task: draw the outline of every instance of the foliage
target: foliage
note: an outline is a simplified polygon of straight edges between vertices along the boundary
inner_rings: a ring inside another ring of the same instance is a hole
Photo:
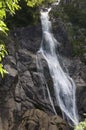
[[[45,0],[26,0],[28,6],[32,7],[37,6],[38,6]]]
[[[81,27],[86,27],[86,16],[85,18],[86,14],[86,9],[82,8],[84,9],[82,9],[76,6],[73,5],[75,4],[66,4],[68,5],[64,5],[64,10],[68,16],[70,20],[73,24],[79,25]]]
[[[65,1],[64,3],[64,0],[61,0],[60,4],[55,10],[54,8],[53,15],[55,18],[56,19],[60,18],[58,19],[61,20],[64,26],[67,33],[68,39],[70,43],[72,45],[72,49],[71,47],[73,54],[72,52],[73,56],[80,56],[82,61],[85,63],[86,63],[85,57],[84,57],[86,53],[86,0],[77,0]]]
[[[43,4],[46,4],[54,2],[56,0],[26,0],[28,6],[32,7],[37,6],[39,6]]]
[[[19,4],[21,8],[21,9],[15,12],[17,13],[13,16],[12,16],[7,13],[6,23],[8,26],[8,27],[12,29],[12,28],[16,27],[20,27],[24,26],[33,25],[37,23],[39,16],[39,12],[37,7],[33,7],[27,6],[27,4],[25,0],[23,0],[19,2]]]
[[[4,33],[6,33],[6,32],[8,29],[5,23],[4,24],[4,20],[6,17],[6,12],[8,12],[12,14],[15,14],[15,10],[18,10],[20,8],[18,4],[18,1],[20,0],[3,0],[5,1],[1,0],[0,3],[0,31]]]
[[[41,6],[43,7],[48,6],[48,4],[52,3],[52,2],[56,0],[22,0],[19,2],[19,7],[20,5],[21,9],[17,11],[16,12],[14,16],[12,16],[7,13],[7,15],[6,22],[8,27],[12,29],[12,28],[17,27],[19,27],[31,25],[35,25],[39,22],[39,18],[40,14],[39,13],[39,8],[40,10]]]
[[[15,10],[18,10],[20,8],[18,4],[18,1],[20,0],[0,0],[0,35],[7,35],[8,28],[7,27],[7,26],[4,21],[6,17],[6,13],[8,12],[12,14],[15,14]],[[7,52],[4,43],[3,45],[3,40],[4,39],[0,38],[0,71],[2,78],[6,72],[7,74],[7,71],[3,68],[2,61],[5,55],[7,55]]]
[[[1,65],[2,60],[5,56],[6,55],[8,54],[5,48],[4,44],[0,44],[0,72],[2,77],[4,77],[4,74],[7,73],[8,73],[3,67],[2,63]]]
[[[68,32],[71,38],[71,42],[73,46],[73,49],[74,55],[78,55],[82,57],[83,57],[83,56],[86,52],[85,44],[86,40],[86,32],[85,34],[86,30],[86,3],[85,5],[86,1],[84,0],[73,0],[73,1],[67,4],[64,4],[63,7],[64,11],[68,17],[68,21],[65,21],[67,22],[69,21],[70,22],[72,27],[70,28],[69,26],[69,30]]]
[[[86,118],[85,121],[79,123],[79,125],[75,127],[75,130],[86,130]]]

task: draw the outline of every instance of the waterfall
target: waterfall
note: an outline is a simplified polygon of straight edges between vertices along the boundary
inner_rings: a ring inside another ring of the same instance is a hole
[[[58,56],[56,52],[56,46],[58,47],[59,43],[60,44],[54,37],[52,33],[52,28],[51,23],[49,19],[49,13],[51,9],[50,7],[49,9],[41,10],[41,17],[42,33],[43,33],[42,40],[40,48],[37,53],[37,67],[39,70],[40,77],[42,90],[43,90],[43,94],[45,99],[47,98],[46,94],[46,90],[48,90],[47,91],[52,108],[55,114],[56,114],[56,109],[55,111],[54,103],[51,96],[51,91],[50,93],[49,88],[46,82],[46,80],[44,74],[42,62],[42,56],[45,59],[48,65],[50,73],[53,83],[53,87],[55,95],[56,101],[58,103],[61,110],[64,118],[68,121],[70,125],[77,125],[78,123],[78,116],[76,106],[76,102],[75,95],[76,87],[74,82],[72,78],[66,73],[65,72],[62,68],[59,61]],[[46,88],[44,87],[46,86]],[[45,83],[45,86],[44,85]]]

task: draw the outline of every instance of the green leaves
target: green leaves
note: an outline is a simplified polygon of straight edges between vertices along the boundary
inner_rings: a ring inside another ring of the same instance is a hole
[[[28,6],[31,7],[38,6],[45,0],[26,0]]]
[[[6,13],[9,12],[11,14],[15,14],[15,11],[21,8],[20,7],[18,4],[19,0],[0,0],[0,34],[2,34],[6,36],[7,35],[7,31],[9,30],[6,25],[4,21],[6,17]],[[8,54],[6,50],[4,43],[3,45],[3,41],[0,37],[0,73],[3,78],[4,76],[4,74],[8,72],[4,69],[4,68],[2,64],[2,61],[6,54],[7,55]]]
[[[45,4],[46,6],[46,4],[54,2],[56,0],[24,0],[26,1],[28,6],[30,7],[39,6],[43,4]]]
[[[21,8],[20,7],[18,4],[19,0],[6,0],[6,3],[5,4],[8,9],[8,12],[9,10],[11,14],[15,14],[15,11]]]
[[[85,121],[81,122],[80,122],[78,126],[76,126],[74,130],[86,130],[86,118]]]
[[[6,13],[4,9],[0,9],[0,19],[2,19],[6,17]]]
[[[2,64],[0,62],[0,72],[3,79],[4,75],[5,74],[9,73],[4,69]]]
[[[7,27],[5,23],[1,20],[0,21],[0,32],[1,32],[7,35],[8,28]]]
[[[5,1],[1,0],[0,3],[0,32],[5,34],[6,36],[7,34],[8,29],[5,23],[4,22],[4,21],[6,17],[6,12],[10,12],[11,14],[15,14],[15,11],[21,8],[20,7],[18,4],[19,0],[3,0]]]
[[[6,57],[4,56],[8,54],[8,52],[6,50],[5,45],[1,44],[0,47],[0,63],[2,60],[2,58]]]
[[[27,5],[31,7],[34,7],[35,3],[36,2],[28,1],[27,0]]]
[[[4,45],[2,43],[0,46],[0,73],[3,79],[4,75],[4,74],[8,73],[3,67],[2,63],[1,63],[3,58],[6,57],[4,56],[8,54]]]

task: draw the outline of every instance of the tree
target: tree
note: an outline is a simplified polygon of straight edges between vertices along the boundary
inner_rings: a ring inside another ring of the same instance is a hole
[[[3,77],[6,72],[7,74],[7,71],[3,68],[2,61],[6,54],[7,55],[8,54],[6,50],[5,46],[3,42],[3,37],[4,35],[7,36],[7,31],[9,30],[6,25],[4,21],[6,17],[6,13],[8,12],[12,14],[12,15],[15,14],[15,10],[21,9],[20,8],[18,4],[19,0],[0,0],[0,73],[2,77]]]

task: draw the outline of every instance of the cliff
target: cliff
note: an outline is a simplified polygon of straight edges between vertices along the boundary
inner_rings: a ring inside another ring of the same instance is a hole
[[[18,27],[13,30],[9,33],[9,39],[7,45],[7,47],[9,54],[4,60],[4,66],[8,72],[8,74],[3,78],[5,79],[0,78],[0,118],[2,119],[3,129],[6,130],[23,130],[21,129],[28,130],[33,130],[37,129],[46,130],[60,130],[60,129],[64,130],[71,129],[63,119],[61,119],[62,117],[61,111],[58,105],[55,105],[56,110],[58,114],[59,115],[55,117],[50,103],[49,103],[48,99],[44,100],[42,90],[40,86],[39,73],[38,75],[36,64],[36,54],[40,46],[41,41],[42,37],[41,25],[39,23],[36,25],[30,25],[26,27]],[[62,18],[62,14],[64,14],[59,8],[55,8],[51,14],[51,17],[53,14],[53,18],[51,18],[53,25],[53,32],[56,38],[60,43],[60,45],[57,49],[61,56],[59,61],[63,61],[65,67],[67,67],[69,74],[74,80],[76,84],[76,96],[77,106],[79,114],[80,120],[86,118],[86,115],[83,114],[86,113],[86,97],[85,99],[86,93],[86,67],[85,56],[83,59],[82,55],[74,55],[73,47],[71,43],[75,43],[73,38],[77,35],[74,32],[73,37],[72,37],[68,30],[70,31],[74,31],[75,25],[71,24],[72,23],[68,21],[68,17],[66,14],[63,16],[67,18],[67,21]],[[47,83],[49,84],[49,88],[51,92],[52,98],[54,99],[53,85],[46,62],[44,60],[43,62],[43,66],[44,66]],[[56,13],[57,9],[60,13],[59,18]],[[82,28],[78,26],[80,32]],[[61,4],[61,8],[62,10],[62,6]],[[85,46],[80,44],[81,46]],[[83,56],[85,53],[84,51]],[[77,40],[76,38],[75,41]]]

